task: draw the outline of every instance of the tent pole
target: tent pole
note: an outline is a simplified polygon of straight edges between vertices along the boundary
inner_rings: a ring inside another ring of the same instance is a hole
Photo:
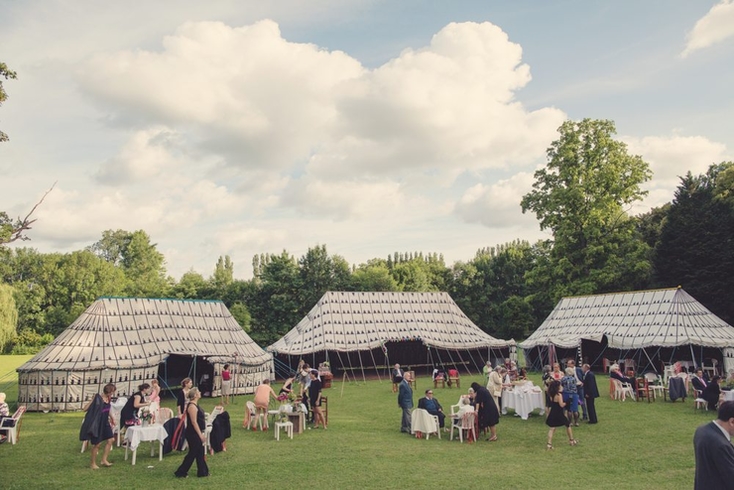
[[[381,378],[379,374],[379,370],[376,363],[373,352],[372,348],[370,351],[369,351],[372,358],[374,367],[375,367],[376,373],[378,376],[378,380],[381,384]]]
[[[690,349],[692,358],[692,361],[694,365],[694,369],[697,369],[697,366],[694,352],[692,344],[689,344]]]

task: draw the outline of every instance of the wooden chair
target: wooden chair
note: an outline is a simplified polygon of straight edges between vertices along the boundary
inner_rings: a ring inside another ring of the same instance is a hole
[[[413,389],[417,389],[417,385],[415,371],[408,371],[407,374],[408,372],[411,376],[411,380],[409,383],[412,387]]]
[[[458,371],[459,370],[451,369],[448,372],[448,384],[450,388],[455,384],[457,388],[460,388],[460,379]]]
[[[647,399],[648,403],[654,400],[654,396],[652,392],[651,388],[648,382],[647,377],[641,377],[637,379],[637,401],[639,402],[643,397]]]
[[[437,388],[439,383],[440,383],[442,388],[445,388],[446,384],[446,380],[444,376],[443,375],[439,375],[433,380],[434,384],[434,388]]]

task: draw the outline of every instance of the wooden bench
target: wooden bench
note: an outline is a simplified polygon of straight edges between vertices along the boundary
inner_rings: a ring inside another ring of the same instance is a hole
[[[26,410],[26,406],[19,406],[18,408],[11,417],[3,419],[0,425],[0,431],[5,432],[7,435],[11,444],[16,444],[21,426],[22,422],[22,416]]]

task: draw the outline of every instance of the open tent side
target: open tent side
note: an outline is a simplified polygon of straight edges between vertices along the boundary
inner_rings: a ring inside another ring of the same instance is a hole
[[[232,394],[252,393],[262,379],[274,377],[272,355],[263,350],[245,333],[221,301],[126,298],[99,298],[48,346],[19,368],[19,401],[32,411],[63,411],[80,410],[106,383],[115,383],[119,396],[128,396],[135,392],[139,384],[158,378],[163,389],[179,384],[184,377],[191,377],[200,388],[206,388],[213,397],[221,392],[221,371],[224,364],[230,364],[233,373]]]
[[[702,366],[707,358],[720,362],[726,372],[734,368],[733,357],[726,354],[734,345],[734,328],[711,312],[681,288],[672,288],[563,298],[536,331],[520,344],[528,364],[537,369],[556,360],[570,357],[583,359],[596,367],[602,366],[602,359],[631,359],[644,370],[662,372],[663,365],[678,361],[689,361],[694,366]]]
[[[334,373],[342,371],[363,378],[367,371],[387,372],[392,363],[397,363],[414,369],[424,367],[428,373],[435,366],[456,368],[467,373],[480,371],[486,361],[507,357],[514,351],[515,342],[496,339],[480,329],[460,309],[446,292],[327,292],[298,324],[278,341],[268,347],[285,370],[293,370],[301,359],[313,366],[328,360]]]

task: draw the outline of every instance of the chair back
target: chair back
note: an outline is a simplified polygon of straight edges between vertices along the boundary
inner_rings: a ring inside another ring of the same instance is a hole
[[[475,425],[475,418],[476,414],[472,411],[463,414],[461,420],[461,429],[472,429]]]
[[[644,377],[648,383],[655,383],[659,381],[660,380],[660,376],[655,373],[649,372],[644,374]]]

